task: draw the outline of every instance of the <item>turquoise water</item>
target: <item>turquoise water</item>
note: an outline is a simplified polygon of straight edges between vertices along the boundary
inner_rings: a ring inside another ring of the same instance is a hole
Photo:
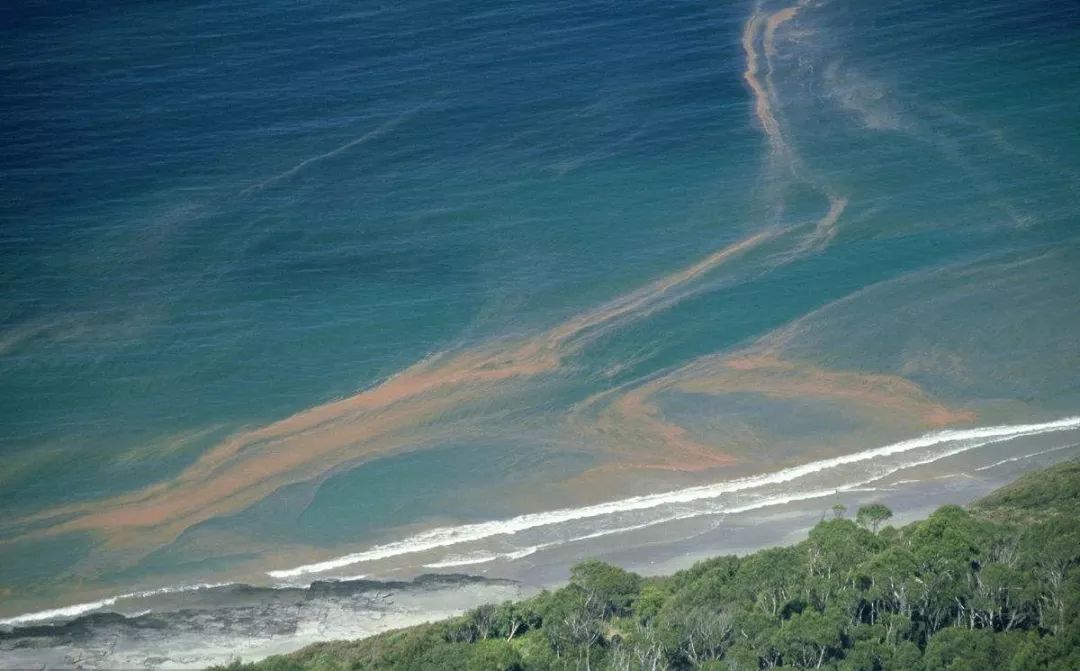
[[[18,7],[0,15],[0,511],[0,615],[10,615],[128,589],[224,579],[266,580],[264,573],[357,551],[422,531],[723,480],[886,444],[944,428],[1045,422],[1080,413],[1080,248],[1080,72],[1080,9],[1050,1],[948,3],[832,0],[818,3],[647,3],[628,6],[563,3],[202,3],[112,7],[63,2]]]

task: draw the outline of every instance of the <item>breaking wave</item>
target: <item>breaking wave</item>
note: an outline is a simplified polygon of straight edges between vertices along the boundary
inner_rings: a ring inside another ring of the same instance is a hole
[[[976,472],[980,472],[992,469],[1008,463],[1012,463],[1032,458],[1043,455],[1073,448],[1080,447],[1080,443],[1071,443],[1069,444],[1043,450],[1028,454],[1008,458],[974,469]]]
[[[150,590],[132,592],[106,598],[98,601],[82,603],[60,608],[38,611],[0,620],[0,626],[12,626],[35,622],[69,619],[114,605],[121,600],[146,598],[162,595],[197,591],[231,586],[236,583],[223,582],[162,587]]]
[[[717,508],[685,513],[683,517],[716,513],[735,513],[788,502],[818,497],[870,483],[897,471],[925,464],[988,444],[1021,437],[1080,428],[1080,417],[1071,417],[1045,423],[996,426],[934,432],[915,438],[860,452],[812,462],[770,473],[657,494],[637,496],[588,506],[525,514],[507,519],[432,529],[403,539],[325,561],[266,572],[270,576],[278,579],[329,571],[360,563],[384,559],[477,541],[496,536],[512,535],[533,529],[602,516],[710,500],[725,495],[785,483],[845,466],[941,445],[959,444],[951,449],[874,473],[870,478],[801,493],[796,492],[728,508]],[[652,526],[679,518],[666,516],[637,526]],[[486,555],[462,558],[469,563],[481,563],[499,558],[485,559]],[[625,531],[621,529],[596,532],[603,535]],[[575,542],[585,536],[557,542]]]
[[[989,445],[1027,436],[1080,429],[1080,416],[1050,422],[942,431],[856,453],[816,461],[769,473],[657,494],[637,496],[588,506],[526,514],[503,520],[432,529],[404,539],[325,561],[266,573],[279,580],[328,571],[360,563],[469,543],[497,536],[510,536],[535,529],[637,511],[646,511],[668,506],[673,507],[655,518],[531,544],[505,552],[477,551],[447,556],[441,560],[424,564],[424,568],[441,569],[520,559],[549,548],[629,532],[706,515],[737,514],[770,507],[831,496],[839,492],[861,489],[896,473]],[[73,619],[127,600],[235,586],[234,581],[173,586],[126,593],[95,601],[0,619],[0,626],[16,626],[30,623]],[[872,467],[842,481],[795,490],[768,491],[768,486],[783,485],[808,476],[826,474],[853,463]],[[1076,443],[1002,460],[976,470],[980,470],[1080,445]],[[876,463],[884,458],[944,446],[913,458],[891,463]],[[752,494],[761,489],[757,498],[727,502],[714,501],[727,494]],[[290,581],[280,583],[273,589],[298,587]]]

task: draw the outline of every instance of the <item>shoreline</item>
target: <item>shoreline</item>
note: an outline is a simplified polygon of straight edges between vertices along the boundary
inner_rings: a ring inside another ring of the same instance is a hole
[[[0,618],[0,627],[9,627],[27,623],[68,619],[97,611],[123,601],[237,585],[271,589],[289,589],[307,586],[319,581],[347,579],[331,572],[360,564],[379,569],[378,562],[406,556],[424,557],[426,553],[501,537],[515,537],[532,530],[667,507],[659,517],[559,538],[505,552],[474,550],[472,555],[452,555],[416,564],[412,576],[447,569],[511,562],[542,552],[609,536],[629,534],[698,517],[737,514],[807,502],[848,493],[882,482],[890,476],[994,444],[1036,436],[1080,430],[1080,415],[1045,422],[988,426],[936,431],[890,444],[773,471],[708,484],[618,499],[591,505],[523,514],[512,518],[428,529],[401,539],[332,558],[290,568],[265,570],[265,576],[279,582],[208,581],[186,585],[172,585],[135,590],[94,600]],[[867,463],[909,453],[919,458],[895,464],[883,463],[876,472],[858,474],[855,478],[796,491],[765,492],[763,498],[711,507],[685,509],[676,507],[708,502],[774,485],[784,485],[848,466]],[[986,469],[1023,458],[1011,454],[999,463],[978,467]],[[1072,443],[1045,450],[1038,454],[1069,450]],[[298,583],[283,581],[302,576],[313,576],[310,582]],[[362,571],[362,578],[388,571]],[[945,448],[926,455],[919,450]]]
[[[882,464],[872,483],[804,493],[756,505],[729,506],[728,512],[684,511],[681,518],[639,525],[636,529],[595,530],[589,538],[568,539],[520,556],[507,556],[434,570],[421,551],[411,566],[363,571],[370,579],[346,580],[334,575],[316,576],[307,586],[285,585],[212,584],[134,592],[72,615],[76,606],[8,618],[0,629],[0,657],[9,665],[43,664],[63,667],[73,660],[88,668],[114,666],[123,660],[163,668],[196,668],[229,661],[238,655],[248,661],[295,650],[317,641],[361,638],[397,628],[448,617],[484,603],[516,599],[565,583],[571,566],[585,558],[596,558],[644,575],[666,575],[718,554],[741,554],[801,540],[836,501],[853,508],[864,503],[881,502],[895,510],[897,525],[921,518],[944,503],[966,504],[1027,472],[1080,454],[1080,443],[1072,436],[1063,441],[1061,433],[1077,430],[1072,425],[1042,434],[1024,432],[1005,439],[986,426],[980,439],[967,438],[932,459],[919,459],[903,468]],[[182,654],[187,639],[208,634],[220,643],[199,642],[200,655]],[[34,640],[33,652],[25,646],[12,658],[19,640]],[[103,654],[97,644],[107,639],[114,641],[111,651]],[[430,577],[441,570],[468,572]],[[76,630],[85,638],[79,643],[70,637]],[[1076,418],[1046,424],[1080,421]]]
[[[879,500],[851,510],[839,502],[825,511],[803,539],[744,555],[718,554],[669,575],[648,577],[603,560],[577,562],[561,587],[525,600],[473,609],[462,616],[398,630],[368,639],[321,643],[258,663],[233,663],[213,669],[313,671],[330,667],[378,670],[406,668],[471,669],[603,669],[652,668],[955,668],[1032,668],[1032,660],[1046,660],[1048,668],[1074,668],[1078,649],[1075,575],[1080,458],[1024,474],[966,506],[939,505],[918,521],[905,524]],[[1008,594],[1009,602],[981,598],[988,588],[992,594]],[[943,494],[939,476],[928,490]],[[951,499],[972,493],[952,489]]]

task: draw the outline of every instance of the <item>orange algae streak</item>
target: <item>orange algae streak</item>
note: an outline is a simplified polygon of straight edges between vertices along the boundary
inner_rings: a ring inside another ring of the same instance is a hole
[[[794,18],[805,2],[771,14],[767,18],[761,13],[760,2],[745,24],[741,39],[741,44],[746,60],[746,66],[743,77],[750,88],[754,98],[754,112],[766,135],[774,153],[790,157],[790,151],[781,126],[773,109],[775,95],[772,84],[772,58],[776,55],[775,36],[777,30],[780,26]],[[756,45],[760,34],[766,65],[765,81],[762,81],[761,70],[762,58]]]
[[[592,474],[620,470],[664,470],[686,472],[701,471],[734,463],[735,459],[718,446],[705,443],[693,437],[687,429],[665,418],[659,406],[651,399],[668,386],[668,381],[663,378],[625,391],[617,389],[593,395],[574,408],[570,417],[570,424],[578,433],[616,457],[619,461],[594,468],[581,477],[586,478]]]
[[[788,168],[797,174],[803,172],[800,159],[785,137],[785,132],[774,110],[778,97],[773,81],[773,61],[777,54],[776,35],[779,28],[794,19],[807,4],[807,0],[803,0],[796,4],[763,17],[759,3],[744,28],[742,45],[746,58],[744,77],[753,92],[755,101],[755,114],[767,136],[774,155],[784,158]],[[838,195],[815,179],[802,178],[828,197],[829,208],[825,215],[816,222],[814,229],[801,244],[782,258],[789,258],[808,251],[820,251],[835,235],[837,222],[847,207],[848,199]],[[761,32],[761,49],[764,55],[765,73],[761,75],[761,56],[756,45],[757,34]]]
[[[848,198],[831,195],[829,195],[830,206],[828,211],[824,217],[818,221],[812,239],[817,244],[823,244],[832,238],[836,232],[836,224],[848,205]]]
[[[784,360],[772,354],[747,354],[711,362],[686,377],[673,382],[672,386],[682,391],[705,393],[753,392],[768,396],[788,398],[820,398],[845,402],[874,409],[885,409],[932,427],[974,421],[975,415],[969,411],[952,409],[933,399],[917,385],[899,376],[873,373],[828,370],[811,365]]]
[[[746,58],[746,68],[743,75],[754,96],[754,112],[766,135],[775,154],[787,154],[786,145],[779,123],[773,113],[769,91],[759,78],[759,55],[755,44],[763,18],[760,14],[756,13],[746,22],[741,41]]]
[[[303,411],[269,425],[234,436],[214,447],[173,480],[99,502],[56,508],[20,521],[53,521],[52,526],[28,536],[79,531],[105,532],[108,546],[140,545],[148,552],[152,545],[169,543],[187,528],[209,519],[242,510],[286,485],[319,478],[342,466],[427,444],[432,441],[475,433],[482,418],[447,419],[453,412],[502,397],[531,380],[561,371],[563,358],[580,350],[593,336],[668,305],[685,296],[677,291],[734,257],[774,237],[774,232],[763,232],[730,245],[693,264],[532,337],[488,345],[423,360],[365,391]],[[703,454],[708,448],[695,444],[679,427],[667,427],[656,417],[648,434],[678,452]]]
[[[837,224],[846,209],[849,202],[847,198],[828,193],[829,209],[823,216],[814,223],[814,228],[804,236],[800,243],[788,252],[778,255],[778,261],[786,262],[804,253],[820,251],[834,238],[837,232]]]
[[[665,276],[654,282],[569,321],[553,329],[538,340],[548,349],[557,349],[565,343],[598,327],[613,325],[622,317],[637,319],[662,306],[675,290],[694,281],[739,254],[747,251],[778,235],[779,231],[764,231],[726,247],[683,269]]]
[[[766,27],[764,32],[763,43],[764,50],[767,57],[772,57],[776,55],[775,42],[775,34],[777,29],[783,24],[793,19],[802,7],[804,3],[803,3],[778,11],[769,16],[766,22]]]
[[[897,375],[828,369],[810,364],[781,358],[777,341],[789,338],[797,323],[763,337],[749,349],[734,353],[708,355],[637,386],[613,390],[592,396],[575,408],[570,420],[578,432],[605,446],[618,459],[617,463],[600,467],[592,472],[631,469],[653,469],[697,471],[733,464],[737,459],[729,452],[736,443],[726,438],[726,447],[707,444],[693,438],[688,430],[664,417],[657,399],[669,391],[716,396],[750,393],[774,398],[823,400],[837,402],[870,415],[883,412],[892,417],[931,427],[972,422],[977,418],[971,411],[951,408],[933,398],[913,382]]]
[[[666,468],[685,471],[702,470],[730,464],[735,459],[719,449],[694,439],[686,429],[664,418],[658,406],[648,401],[649,389],[631,392],[613,403],[614,415],[608,421],[622,421],[638,435],[639,441],[646,448],[641,450],[650,456],[652,461],[635,465],[639,467]]]
[[[145,498],[134,500],[128,496],[103,504],[54,529],[60,531],[177,525],[173,532],[218,515],[242,509],[284,485],[317,477],[339,465],[422,442],[437,430],[430,426],[443,413],[487,397],[492,386],[552,369],[551,362],[539,357],[521,359],[512,357],[497,366],[492,357],[478,357],[468,354],[451,360],[441,367],[423,364],[408,370],[367,391],[339,401],[329,403],[231,439],[210,451],[166,487],[159,485]]]

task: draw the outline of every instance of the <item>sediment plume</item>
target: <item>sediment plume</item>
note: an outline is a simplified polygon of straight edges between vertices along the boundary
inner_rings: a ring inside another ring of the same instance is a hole
[[[14,522],[40,527],[15,539],[87,531],[103,534],[107,549],[138,547],[142,553],[174,540],[179,534],[197,523],[244,509],[286,485],[322,477],[345,464],[351,464],[458,435],[470,435],[469,420],[443,420],[449,414],[518,391],[525,382],[560,372],[564,361],[600,334],[626,321],[638,319],[685,296],[679,292],[725,262],[753,250],[776,235],[768,231],[749,236],[693,264],[532,337],[433,356],[356,395],[309,409],[277,422],[235,436],[214,447],[174,479],[159,483],[138,492],[92,503],[57,508]]]

